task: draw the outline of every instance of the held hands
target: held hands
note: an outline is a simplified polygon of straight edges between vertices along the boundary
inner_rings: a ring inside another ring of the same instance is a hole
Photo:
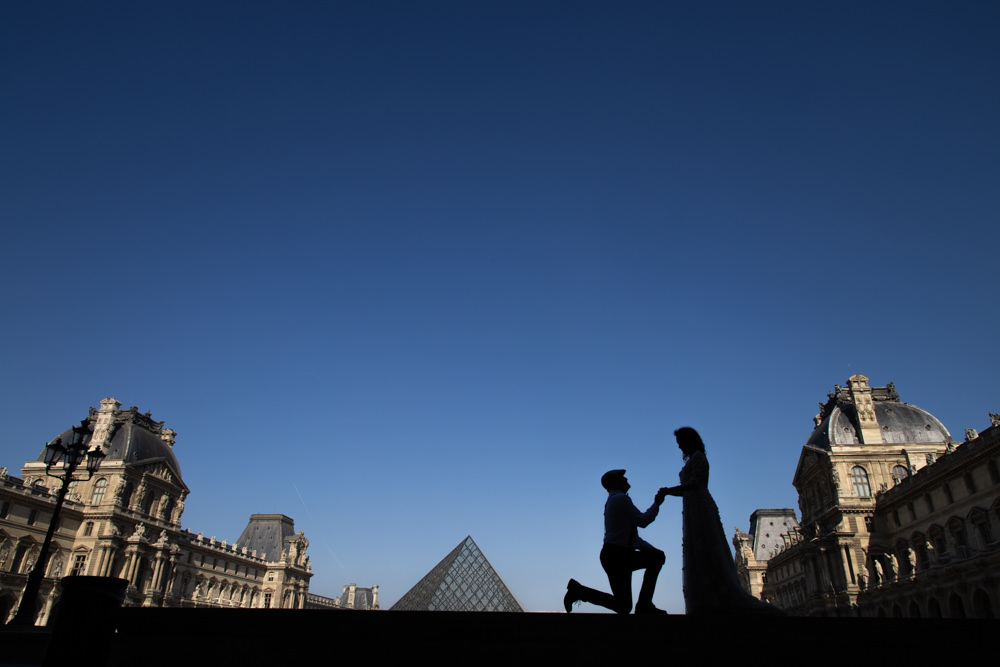
[[[660,489],[657,493],[657,497],[660,498],[667,495],[672,496],[683,496],[682,490],[680,486],[676,486],[674,487],[664,487]]]

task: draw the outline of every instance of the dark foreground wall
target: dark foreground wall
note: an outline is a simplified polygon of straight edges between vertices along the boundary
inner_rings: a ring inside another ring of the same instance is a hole
[[[366,664],[441,664],[494,665],[549,664],[561,665],[626,664],[646,660],[684,665],[727,659],[728,664],[873,664],[899,664],[900,658],[925,660],[970,658],[993,650],[1000,635],[1000,622],[987,620],[816,618],[716,618],[618,616],[609,614],[515,614],[428,612],[125,608],[118,611],[117,632],[107,636],[108,665],[192,667],[199,665]],[[0,634],[0,664],[41,664],[44,647],[38,631],[17,634],[6,628]],[[87,655],[89,640],[81,637],[72,642],[76,660],[54,664],[99,665],[99,652]]]
[[[897,664],[901,656],[919,657],[970,655],[977,647],[995,647],[1000,623],[991,621],[897,619],[741,618],[698,619],[681,616],[653,617],[600,614],[515,614],[432,612],[181,609],[123,609],[110,665],[279,664],[320,661],[324,664],[366,662],[377,663],[422,664],[429,660],[437,664],[613,664],[627,663],[639,658],[689,665],[696,651],[700,660],[736,660],[750,664],[786,664],[791,659],[816,664],[850,664],[856,659]]]

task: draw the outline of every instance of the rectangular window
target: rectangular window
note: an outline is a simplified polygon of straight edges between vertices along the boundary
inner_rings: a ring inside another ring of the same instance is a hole
[[[22,562],[27,551],[27,546],[21,545],[16,548],[13,560],[9,571],[13,573],[19,573]]]
[[[87,554],[77,554],[75,558],[72,571],[72,575],[81,575],[85,574]]]
[[[984,546],[992,545],[993,540],[989,525],[986,521],[982,521],[976,524],[981,540]]]
[[[970,495],[976,492],[977,490],[974,480],[971,474],[967,473],[964,477],[964,480],[967,491]]]

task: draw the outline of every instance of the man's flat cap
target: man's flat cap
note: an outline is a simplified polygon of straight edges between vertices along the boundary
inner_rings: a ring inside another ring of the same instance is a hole
[[[617,487],[616,480],[624,476],[627,470],[623,469],[615,469],[604,473],[601,478],[601,485],[607,490],[611,490],[609,484]]]

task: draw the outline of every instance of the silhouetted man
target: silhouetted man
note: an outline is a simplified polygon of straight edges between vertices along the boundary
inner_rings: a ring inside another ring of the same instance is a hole
[[[638,537],[637,528],[647,526],[654,521],[665,496],[662,489],[656,494],[653,505],[644,512],[639,512],[626,492],[631,488],[623,469],[607,471],[601,478],[602,485],[609,493],[604,512],[605,522],[604,544],[600,556],[602,566],[607,573],[612,592],[608,594],[582,585],[573,579],[569,580],[564,601],[566,611],[571,612],[573,604],[579,600],[605,607],[621,614],[628,614],[632,609],[632,571],[645,569],[642,585],[634,613],[667,613],[653,606],[652,599],[658,575],[665,560],[664,553]]]

